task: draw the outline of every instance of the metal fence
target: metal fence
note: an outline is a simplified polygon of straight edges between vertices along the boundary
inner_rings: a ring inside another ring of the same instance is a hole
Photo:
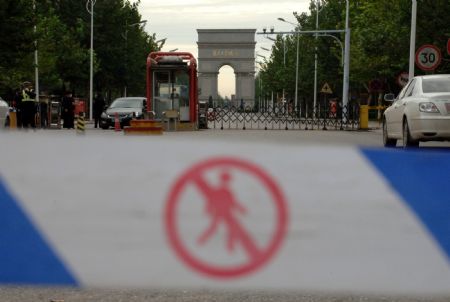
[[[217,129],[240,129],[244,130],[248,129],[271,130],[359,130],[359,105],[350,104],[343,107],[338,104],[333,105],[335,106],[317,107],[313,109],[280,105],[259,107],[253,106],[212,106],[207,109],[208,128]]]

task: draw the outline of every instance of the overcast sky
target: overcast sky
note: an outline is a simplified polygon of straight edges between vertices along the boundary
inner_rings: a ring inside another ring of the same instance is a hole
[[[159,1],[141,0],[139,10],[143,19],[147,20],[146,29],[147,33],[156,33],[158,39],[168,38],[162,50],[167,51],[177,48],[181,51],[191,52],[197,59],[197,29],[256,29],[261,32],[263,27],[274,27],[276,31],[289,31],[293,29],[292,25],[278,21],[277,18],[281,17],[295,23],[295,19],[292,13],[296,10],[298,13],[308,11],[310,0],[200,0],[165,0]],[[219,93],[223,96],[234,93],[234,76],[231,68],[222,68],[219,77]],[[261,50],[261,46],[271,49],[272,42],[260,35],[256,35],[256,51],[262,55],[268,55],[267,51]]]

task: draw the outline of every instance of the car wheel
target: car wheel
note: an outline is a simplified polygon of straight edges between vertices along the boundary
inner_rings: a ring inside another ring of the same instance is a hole
[[[411,147],[418,147],[419,145],[419,141],[415,140],[412,139],[410,133],[409,127],[407,119],[405,119],[403,123],[403,146],[404,148]]]
[[[397,139],[393,139],[388,137],[387,124],[385,118],[383,120],[383,140],[383,145],[386,147],[395,147],[397,142]]]
[[[107,125],[103,125],[100,127],[104,130],[110,129],[109,128],[109,126]]]

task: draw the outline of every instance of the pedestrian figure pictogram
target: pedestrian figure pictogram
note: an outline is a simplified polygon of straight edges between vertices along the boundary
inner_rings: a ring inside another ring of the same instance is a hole
[[[246,161],[232,158],[215,158],[195,165],[182,174],[175,183],[169,195],[165,211],[165,226],[169,241],[175,252],[185,264],[199,272],[215,277],[225,277],[230,278],[244,275],[258,269],[270,259],[280,247],[285,234],[287,222],[287,212],[285,199],[279,187],[269,175],[259,167]],[[176,214],[180,206],[180,202],[188,187],[194,187],[203,204],[203,212],[199,214],[198,220],[207,221],[204,228],[197,234],[194,246],[199,249],[205,248],[206,245],[221,242],[221,246],[228,254],[232,255],[239,249],[243,251],[247,259],[245,263],[237,265],[221,265],[201,259],[189,248],[180,233],[180,225],[179,220],[183,218]],[[258,200],[244,201],[239,200],[236,189],[231,186],[238,174],[244,174],[255,180],[262,190],[266,190],[270,196],[270,202],[274,204],[274,229],[266,236],[270,238],[266,244],[262,244],[253,237],[252,231],[242,222],[261,205]],[[212,171],[218,171],[218,183],[212,184],[209,180],[207,174]],[[225,230],[225,235],[220,236],[219,227]],[[212,243],[213,239],[219,239]]]
[[[211,219],[211,223],[207,230],[200,236],[198,243],[203,244],[214,234],[221,222],[226,226],[228,232],[227,245],[228,252],[234,251],[235,243],[240,242],[250,258],[259,258],[260,253],[254,241],[245,229],[240,223],[236,215],[240,213],[245,215],[247,211],[239,202],[229,188],[229,183],[231,179],[231,175],[227,172],[223,172],[221,175],[221,182],[220,187],[216,188],[211,187],[203,178],[197,177],[194,181],[201,192],[204,196],[206,201],[206,210]]]

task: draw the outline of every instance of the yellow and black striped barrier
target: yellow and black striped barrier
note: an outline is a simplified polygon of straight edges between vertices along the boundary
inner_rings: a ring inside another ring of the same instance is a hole
[[[76,126],[76,130],[78,134],[84,134],[85,132],[85,124],[84,113],[80,113],[78,116]]]

